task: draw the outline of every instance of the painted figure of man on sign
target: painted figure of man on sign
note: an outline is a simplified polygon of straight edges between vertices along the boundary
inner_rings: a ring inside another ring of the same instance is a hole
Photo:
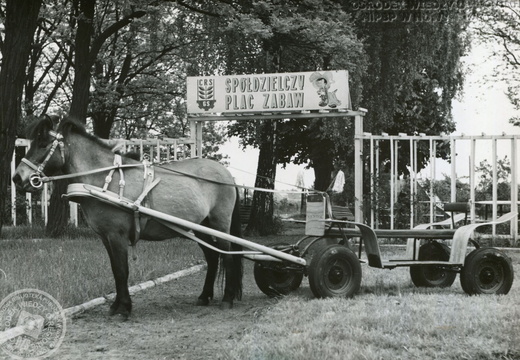
[[[324,72],[323,74],[316,72],[310,75],[310,80],[316,89],[317,87],[317,92],[320,99],[319,106],[324,107],[329,106],[327,107],[335,108],[341,104],[341,102],[336,95],[337,89],[333,91],[329,91],[331,86],[334,81],[333,76],[331,72]]]

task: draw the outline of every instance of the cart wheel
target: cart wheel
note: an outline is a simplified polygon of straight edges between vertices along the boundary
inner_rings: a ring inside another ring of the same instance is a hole
[[[349,249],[343,245],[333,244],[319,250],[314,256],[309,267],[309,281],[310,287],[314,295],[319,298],[332,297],[352,297],[360,288],[362,272],[360,262],[356,255]]]
[[[275,262],[255,262],[254,269],[254,275],[255,281],[259,289],[265,294],[271,297],[282,296],[287,295],[291,292],[299,288],[303,278],[303,272],[285,269],[283,263]],[[285,250],[291,247],[287,244],[277,244],[272,246],[275,249],[293,254],[294,255],[292,251]]]
[[[442,268],[442,267],[430,265],[418,265],[410,267],[410,273],[412,281],[416,287],[450,287],[456,279],[456,273]],[[419,252],[419,261],[449,261],[450,253],[450,249],[446,244],[435,242],[428,242],[420,247]]]
[[[271,264],[256,262],[254,266],[254,275],[255,281],[259,289],[265,294],[271,297],[282,296],[287,295],[291,292],[299,288],[303,278],[303,272],[280,269],[275,269]]]
[[[483,294],[507,294],[510,290],[512,286],[514,275],[511,259],[504,254],[506,253],[494,248],[481,248],[473,250],[466,258],[460,276],[461,286],[466,293],[470,295]]]

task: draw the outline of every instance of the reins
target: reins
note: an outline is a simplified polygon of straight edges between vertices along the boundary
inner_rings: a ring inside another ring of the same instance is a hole
[[[107,171],[116,170],[120,168],[124,168],[141,167],[145,165],[141,163],[136,164],[126,164],[114,165],[102,168],[70,174],[59,175],[53,176],[45,176],[40,179],[44,182],[48,182],[52,181],[72,178],[82,176],[84,176]]]
[[[271,192],[275,193],[282,192],[292,194],[299,194],[309,192],[320,193],[324,192],[312,189],[300,188],[303,190],[297,191],[285,191],[255,187],[243,185],[234,184],[222,182],[215,180],[200,177],[196,175],[165,167],[159,165],[164,164],[164,162],[154,165],[167,171],[176,173],[180,175],[190,177],[195,179],[220,185],[229,186],[233,187],[246,189],[251,190],[255,190],[267,192]]]
[[[150,163],[144,160],[142,163],[128,164],[122,164],[120,155],[115,154],[116,158],[114,162],[114,165],[71,174],[67,174],[52,176],[46,176],[43,171],[47,163],[54,153],[57,147],[60,146],[62,160],[65,164],[64,144],[62,140],[64,135],[51,130],[49,134],[55,138],[49,152],[43,162],[38,167],[24,157],[21,161],[37,172],[30,176],[30,184],[37,189],[42,187],[44,183],[58,180],[67,179],[109,171],[110,173],[107,177],[105,183],[105,189],[110,182],[113,172],[118,169],[122,174],[122,169],[140,167],[144,167],[145,171],[150,168],[157,167],[167,171],[191,178],[224,186],[228,186],[250,190],[277,193],[300,194],[310,192],[321,194],[325,192],[306,188],[299,187],[301,190],[294,191],[269,189],[223,182],[202,177],[192,174],[162,166],[163,165],[171,162],[171,161],[155,163]],[[120,188],[124,186],[124,180],[121,180]]]

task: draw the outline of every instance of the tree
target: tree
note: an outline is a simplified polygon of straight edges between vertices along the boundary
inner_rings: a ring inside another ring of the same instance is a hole
[[[469,48],[467,32],[469,6],[461,8],[453,2],[444,0],[440,1],[407,1],[400,3],[398,9],[379,10],[359,9],[357,3],[345,2],[346,11],[352,14],[355,21],[358,36],[364,40],[364,48],[369,59],[369,65],[361,80],[363,84],[362,103],[368,112],[364,120],[364,130],[375,134],[384,132],[394,135],[401,133],[416,135],[423,133],[428,135],[449,134],[455,130],[455,125],[452,119],[451,104],[453,99],[463,86],[463,71],[459,60]],[[402,143],[399,152],[399,173],[408,177],[409,155],[409,146]],[[418,169],[424,168],[429,158],[429,148],[419,148],[417,155]],[[385,164],[389,164],[390,148],[380,150],[380,168],[386,169]],[[438,145],[436,155],[445,159],[449,151],[448,144]],[[351,161],[346,161],[345,173],[349,173],[353,170]],[[364,194],[370,194],[369,182],[365,181]],[[364,209],[368,208],[371,204],[365,203]],[[348,200],[353,201],[353,193]],[[346,152],[348,160],[351,153]],[[366,173],[365,180],[370,177]]]
[[[499,64],[495,70],[496,74],[498,78],[507,82],[508,86],[507,95],[516,110],[520,110],[520,77],[519,73],[520,67],[520,10],[517,3],[513,2],[503,1],[504,2],[484,3],[479,3],[479,6],[475,6],[473,10],[472,32],[477,35],[477,39],[491,47],[494,51],[494,55],[502,59],[503,63]],[[516,126],[520,126],[520,116],[514,116],[509,121]]]
[[[5,30],[5,34],[0,43],[2,55],[2,62],[0,72],[0,117],[0,212],[6,209],[7,190],[9,182],[10,164],[15,144],[16,132],[21,114],[21,103],[26,67],[34,34],[38,20],[38,16],[42,0],[6,0],[5,13],[0,14]],[[2,228],[4,216],[0,216],[0,232]]]
[[[242,34],[242,42],[228,41],[236,46],[244,44],[244,38],[250,40],[246,45],[246,54],[240,60],[233,56],[228,63],[228,71],[249,72],[286,72],[349,68],[353,74],[354,96],[360,93],[355,77],[363,70],[362,44],[353,33],[350,18],[333,1],[285,1],[281,2],[269,1],[248,3],[241,8],[241,12],[233,15],[236,20],[228,20],[233,31],[229,36],[234,39],[237,33]],[[256,186],[273,189],[277,163],[288,163],[301,148],[296,140],[299,135],[291,135],[304,133],[310,121],[276,121],[268,120],[253,124],[240,122],[230,127],[230,135],[240,135],[244,145],[258,146],[260,150]],[[273,221],[272,195],[255,192],[251,217],[248,226],[249,231],[267,232],[275,226],[265,226]],[[310,146],[311,151],[301,156],[302,161],[306,161],[313,156],[317,179],[325,172],[327,181],[318,182],[320,187],[322,183],[330,181],[330,168],[319,164],[332,164],[332,142],[327,140],[313,143],[311,139],[305,144]],[[315,139],[322,137],[329,129],[325,126],[315,126]]]
[[[37,36],[39,46],[32,56],[31,75],[26,82],[26,112],[32,114],[34,106],[33,96],[41,84],[53,96],[60,92],[71,100],[69,115],[83,121],[89,117],[92,121],[94,133],[103,138],[109,138],[114,122],[119,121],[118,132],[125,131],[127,136],[165,135],[169,137],[186,136],[187,124],[181,102],[184,96],[185,74],[182,56],[191,61],[189,54],[197,53],[196,49],[187,49],[206,35],[200,31],[198,15],[189,15],[198,12],[186,7],[180,7],[165,1],[149,5],[136,1],[127,3],[98,0],[82,0],[64,3],[64,7],[48,6],[42,15],[44,21]],[[51,201],[50,219],[46,232],[52,236],[64,228],[67,216],[67,202],[61,199],[61,193],[65,191],[65,183],[56,182]],[[43,51],[47,40],[52,38],[59,39]],[[34,81],[35,74],[45,74],[46,80]],[[44,101],[39,99],[45,109],[49,106],[51,96]],[[216,128],[210,127],[212,133],[218,138]],[[205,150],[215,156],[215,148]],[[69,69],[75,74],[72,81],[69,76]],[[54,19],[69,18],[68,23]],[[177,105],[172,112],[172,102]],[[200,48],[204,45],[196,44]]]
[[[410,134],[424,133],[428,135],[449,134],[455,130],[451,112],[451,103],[456,94],[462,89],[463,77],[460,61],[469,45],[465,30],[468,23],[466,9],[455,8],[450,0],[421,2],[424,6],[418,7],[416,1],[405,1],[403,9],[384,11],[376,15],[387,16],[392,20],[395,15],[395,21],[367,21],[367,17],[372,14],[368,11],[356,11],[352,6],[350,9],[356,21],[359,36],[365,39],[364,43],[369,59],[369,66],[362,79],[363,85],[363,105],[369,110],[365,119],[364,130],[374,133],[385,132],[394,135],[403,132]],[[400,173],[407,174],[406,160],[410,156],[403,150]],[[428,154],[420,151],[418,155],[419,169],[427,163]],[[445,156],[446,150],[437,152],[439,156]],[[382,158],[382,163],[388,159]]]
[[[486,160],[484,160],[479,163],[475,170],[479,175],[479,183],[477,184],[476,195],[476,201],[485,200],[492,200],[493,196],[493,166]],[[511,196],[511,185],[510,181],[511,171],[511,163],[507,156],[505,158],[497,160],[497,192],[498,200],[508,200]]]

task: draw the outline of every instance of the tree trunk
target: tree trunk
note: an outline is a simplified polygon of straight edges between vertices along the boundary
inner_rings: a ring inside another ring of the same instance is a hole
[[[87,111],[89,102],[90,80],[90,74],[93,63],[91,56],[90,47],[94,32],[93,27],[93,22],[96,0],[80,0],[79,6],[78,26],[75,41],[75,60],[73,90],[71,105],[69,112],[69,116],[86,124]],[[49,211],[49,220],[46,229],[46,234],[52,237],[56,237],[62,234],[67,225],[69,208],[67,200],[62,197],[68,187],[66,181],[56,181],[53,190],[50,200]]]
[[[314,189],[321,191],[326,191],[330,184],[332,179],[331,175],[334,170],[333,160],[331,156],[327,156],[326,154],[322,154],[322,156],[318,158],[312,159],[312,165],[315,174],[315,178]]]
[[[274,189],[274,181],[276,174],[277,159],[275,154],[276,142],[276,120],[262,120],[260,130],[261,142],[255,187],[270,189]],[[273,192],[255,191],[253,197],[250,218],[245,233],[263,235],[269,235],[277,232],[276,225],[274,219],[274,203]]]
[[[311,167],[314,169],[315,177],[314,189],[321,191],[327,191],[332,179],[332,174],[334,170],[334,161],[335,145],[331,139],[323,138],[314,138],[314,146],[309,155],[309,158],[311,162]],[[320,121],[314,125],[318,125],[313,131],[317,133],[322,132],[320,128],[324,124]]]
[[[75,63],[74,72],[73,95],[69,115],[80,121],[85,123],[88,108],[90,85],[91,69],[94,63],[91,52],[91,44],[94,31],[93,24],[96,0],[80,0],[79,7],[78,26],[75,41]]]
[[[10,165],[15,145],[17,127],[21,113],[21,102],[25,77],[25,72],[32,42],[37,23],[41,0],[6,0],[5,34],[2,57],[2,65],[0,71],[0,188],[0,233],[4,220],[8,196],[7,189],[10,183]]]

